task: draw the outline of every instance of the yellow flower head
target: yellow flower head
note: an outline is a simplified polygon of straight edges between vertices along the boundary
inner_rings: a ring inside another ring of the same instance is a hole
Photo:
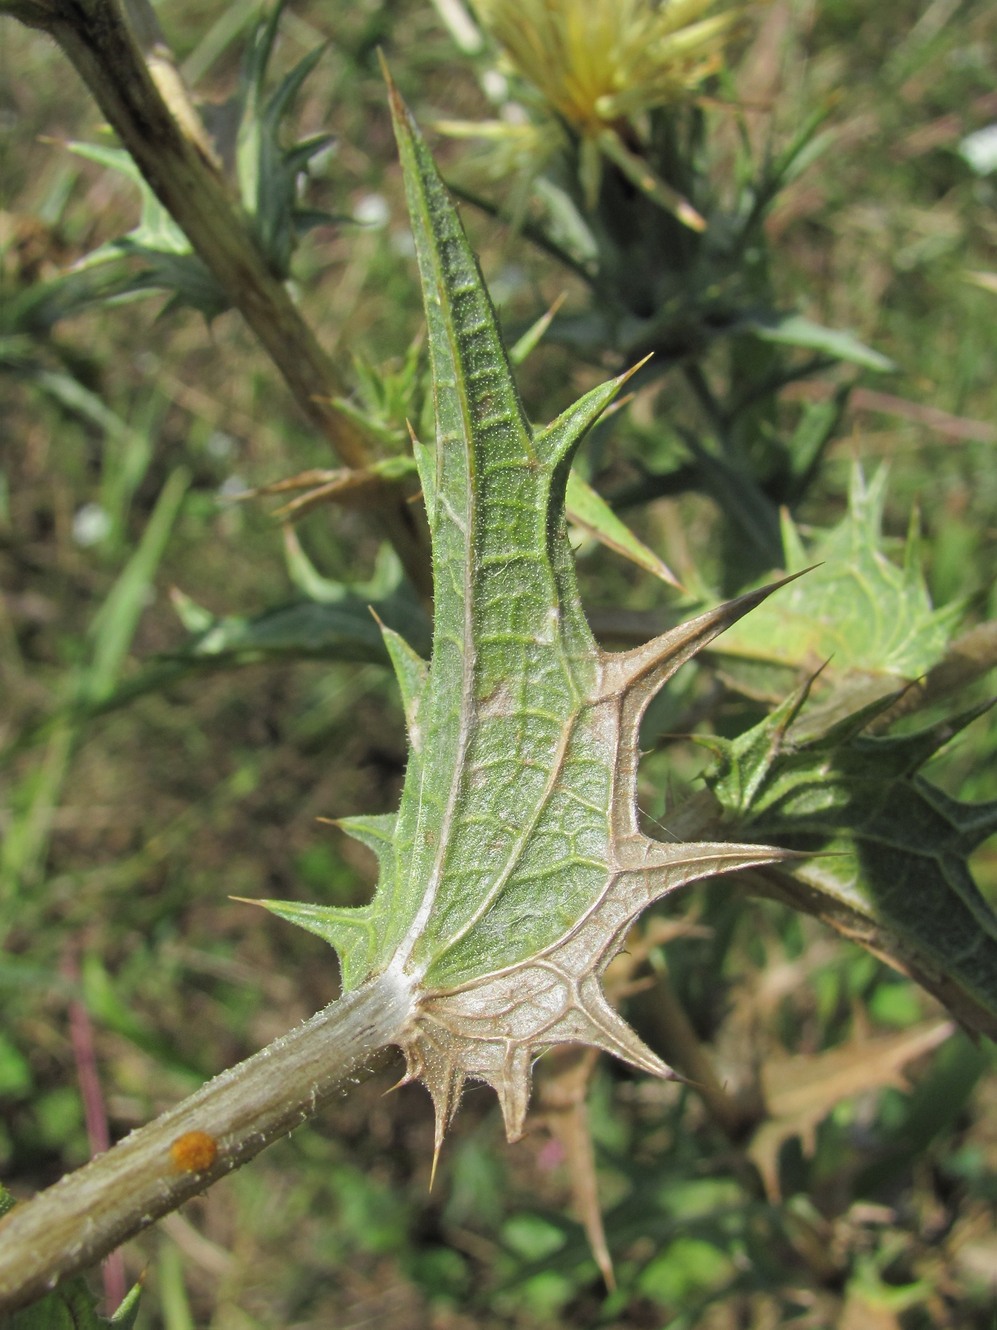
[[[482,24],[503,47],[513,66],[582,137],[595,138],[635,115],[688,97],[721,62],[723,45],[735,16],[731,11],[703,18],[715,0],[478,0],[477,8]]]
[[[499,121],[476,126],[465,123],[446,123],[444,131],[491,142],[494,170],[532,155],[534,170],[540,170],[561,142],[556,120],[570,126],[580,139],[579,177],[587,207],[596,207],[604,158],[613,162],[636,186],[687,225],[700,231],[706,224],[690,203],[650,169],[639,149],[645,137],[647,111],[688,99],[705,79],[720,66],[725,43],[739,11],[736,7],[704,17],[717,0],[477,0],[476,8],[483,27],[496,39],[515,72],[536,90],[551,116],[545,124]]]

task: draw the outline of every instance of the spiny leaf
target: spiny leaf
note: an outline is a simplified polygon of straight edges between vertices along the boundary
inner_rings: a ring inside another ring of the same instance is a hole
[[[674,587],[680,587],[680,583],[666,564],[623,523],[606,501],[575,472],[571,472],[568,479],[566,498],[566,509],[569,520],[604,545]]]
[[[86,270],[126,257],[142,259],[145,266],[119,281],[116,295],[126,295],[165,289],[173,292],[171,306],[191,306],[210,320],[225,310],[229,303],[223,291],[201,259],[195,254],[187,237],[148,185],[130,154],[121,148],[78,143],[68,145],[75,154],[94,161],[125,176],[139,190],[141,210],[139,224],[125,235],[107,242],[87,255],[82,266]]]
[[[805,549],[796,529],[786,520],[783,535],[787,571],[796,571],[808,564],[820,564],[808,577],[727,634],[720,649],[725,657],[815,668],[830,660],[830,676],[857,670],[911,680],[923,674],[943,656],[961,607],[955,606],[934,610],[919,565],[916,529],[909,535],[902,568],[890,561],[884,553],[881,529],[887,473],[884,467],[868,484],[857,467],[852,476],[848,513],[837,527],[821,534]]]
[[[434,631],[428,675],[391,635],[387,640],[404,692],[412,745],[397,819],[381,851],[378,890],[356,918],[365,938],[370,975],[391,970],[412,988],[416,1012],[403,1041],[410,1077],[424,1080],[435,1102],[438,1148],[468,1076],[488,1082],[498,1091],[510,1139],[522,1133],[534,1057],[555,1044],[577,1042],[605,1049],[657,1075],[669,1072],[606,1001],[600,979],[634,919],[648,904],[687,882],[782,857],[783,852],[748,843],[656,843],[639,830],[635,803],[639,724],[648,702],[679,665],[768,594],[763,590],[701,616],[636,650],[613,656],[596,647],[579,599],[565,521],[565,492],[573,453],[628,376],[594,388],[544,430],[532,429],[519,398],[488,295],[460,223],[420,134],[392,88],[392,105],[426,306],[436,419],[436,445],[416,450],[433,543]],[[328,913],[327,935],[344,957],[344,983],[351,988],[363,979],[355,939],[338,910]],[[320,932],[320,912],[294,908],[305,925]]]
[[[344,991],[348,991],[358,986],[370,972],[370,956],[376,949],[375,923],[370,907],[337,908],[306,903],[286,901],[261,900],[245,902],[262,906],[278,917],[297,925],[316,935],[335,949],[339,957]],[[246,900],[234,896],[233,900]]]
[[[370,974],[377,950],[378,938],[371,906],[356,908],[336,908],[297,902],[262,900],[256,902],[280,918],[304,928],[320,937],[335,949],[339,957],[344,992],[357,987]],[[332,820],[332,824],[373,852],[377,858],[381,877],[390,879],[396,870],[394,841],[396,814],[349,817]]]
[[[911,1029],[854,1042],[814,1054],[770,1057],[761,1070],[768,1118],[752,1139],[748,1152],[758,1167],[771,1200],[779,1200],[778,1156],[784,1141],[800,1135],[805,1152],[813,1153],[817,1126],[838,1103],[855,1095],[888,1086],[906,1088],[903,1067],[943,1043],[955,1030],[952,1022],[927,1022]]]
[[[738,833],[756,835],[784,844],[825,851],[785,875],[770,869],[752,879],[797,907],[815,914],[912,975],[970,1027],[997,1037],[997,917],[977,888],[967,865],[968,856],[997,830],[997,803],[972,805],[955,801],[917,774],[926,761],[985,708],[977,708],[946,722],[909,735],[869,736],[865,727],[892,703],[893,697],[883,698],[817,735],[806,735],[805,717],[795,718],[803,697],[797,696],[737,740],[709,739],[718,761],[705,779]]]
[[[249,38],[240,89],[234,104],[239,117],[236,163],[239,191],[253,234],[272,271],[283,280],[289,275],[293,253],[302,235],[313,227],[337,221],[331,214],[299,206],[300,184],[311,160],[333,141],[323,133],[284,148],[281,141],[283,124],[301,87],[324,52],[324,46],[309,52],[283,79],[269,96],[265,95],[266,76],[284,4],[280,3],[259,20]],[[129,153],[118,147],[73,143],[69,150],[125,175],[139,190],[141,209],[139,224],[125,235],[103,244],[84,259],[87,268],[119,260],[110,297],[165,290],[173,293],[167,309],[190,305],[210,320],[229,308],[229,298],[145,180]],[[143,261],[138,271],[118,271],[124,257]],[[52,290],[56,297],[82,296],[78,283],[66,290]]]
[[[260,246],[277,276],[288,277],[294,248],[301,234],[314,226],[336,221],[330,214],[299,208],[300,180],[312,158],[332,143],[332,135],[320,134],[286,148],[281,143],[282,126],[302,86],[326,50],[323,44],[309,52],[282,80],[268,97],[265,92],[268,70],[284,5],[278,2],[269,15],[260,19],[247,45],[238,104],[241,113],[236,156],[240,193]]]

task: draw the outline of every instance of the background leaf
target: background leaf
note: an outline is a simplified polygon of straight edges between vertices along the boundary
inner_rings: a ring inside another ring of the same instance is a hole
[[[916,978],[968,1026],[997,1038],[997,917],[973,880],[968,867],[969,855],[997,830],[997,802],[973,805],[950,798],[917,773],[932,755],[980,713],[980,709],[918,733],[889,736],[867,736],[863,730],[886,706],[882,701],[814,736],[804,737],[805,715],[793,725],[801,700],[798,696],[736,741],[708,740],[720,759],[705,780],[738,835],[754,834],[794,848],[819,851],[790,875],[776,868],[754,876],[755,883],[772,882],[780,898],[820,917]]]
[[[717,650],[727,656],[814,670],[827,663],[830,678],[856,671],[913,680],[939,662],[962,610],[959,604],[934,610],[920,566],[919,543],[914,532],[908,538],[902,568],[887,558],[881,529],[887,474],[882,468],[868,485],[857,468],[852,475],[848,513],[835,528],[815,535],[806,546],[789,524],[784,527],[787,572],[798,572],[813,564],[818,565],[774,600],[726,633]]]

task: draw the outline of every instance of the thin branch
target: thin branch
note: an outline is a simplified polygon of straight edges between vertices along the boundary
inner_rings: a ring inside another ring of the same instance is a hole
[[[653,990],[645,995],[641,1007],[647,1017],[653,1020],[657,1046],[665,1058],[680,1071],[699,1094],[710,1115],[731,1142],[736,1143],[744,1138],[748,1129],[758,1120],[760,1105],[749,1105],[729,1091],[717,1076],[712,1063],[671,983],[667,971],[657,970]]]
[[[279,278],[270,271],[206,142],[198,119],[185,94],[170,55],[154,30],[141,24],[145,53],[117,0],[0,0],[0,10],[50,34],[70,59],[154,193],[176,221],[235,307],[240,311],[281,374],[301,409],[349,467],[363,470],[374,460],[358,427],[333,406],[334,398],[346,395],[348,389]],[[402,494],[387,484],[377,519],[399,554],[411,580],[424,596],[430,593],[429,566],[424,543]]]
[[[218,1076],[186,1100],[24,1204],[18,1205],[0,1223],[0,1316],[32,1302],[62,1278],[94,1264],[114,1248],[248,1160],[320,1110],[346,1078],[367,1068],[381,1049],[397,1042],[411,1013],[411,991],[393,975],[383,975],[331,1005],[254,1056]]]

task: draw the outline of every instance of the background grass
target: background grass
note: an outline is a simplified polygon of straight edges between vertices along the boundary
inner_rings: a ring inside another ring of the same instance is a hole
[[[0,1173],[17,1195],[49,1183],[90,1153],[66,1017],[73,996],[88,1008],[114,1134],[126,1132],[332,998],[338,981],[330,951],[227,896],[363,901],[373,877],[365,852],[313,819],[394,808],[406,753],[396,688],[380,667],[302,663],[260,666],[183,681],[91,723],[45,722],[75,697],[97,695],[185,637],[168,599],[174,585],[217,613],[250,612],[292,596],[278,529],[261,505],[234,505],[226,495],[329,461],[235,314],[212,323],[141,300],[68,318],[31,342],[31,363],[5,375],[0,503],[2,766]],[[764,1197],[688,1091],[599,1066],[591,1116],[619,1290],[607,1299],[571,1207],[564,1153],[542,1128],[507,1148],[492,1095],[470,1091],[428,1194],[432,1130],[429,1098],[416,1087],[382,1098],[398,1069],[387,1069],[294,1136],[126,1248],[129,1273],[150,1267],[145,1329],[395,1326],[441,1330],[498,1326],[992,1328],[997,1098],[991,1054],[958,1037],[912,1066],[912,1082],[831,1101],[808,1154],[794,1135],[782,1150],[782,1198]],[[997,175],[977,176],[957,150],[965,134],[997,119],[997,13],[982,0],[876,5],[796,3],[800,56],[772,113],[788,130],[811,105],[833,95],[835,146],[783,197],[771,223],[784,302],[858,335],[897,362],[897,373],[863,382],[808,503],[807,520],[825,526],[841,515],[851,459],[892,463],[888,529],[901,536],[913,504],[923,512],[925,566],[937,603],[965,597],[970,621],[996,614],[995,295],[968,282],[965,272],[997,268]],[[295,266],[302,305],[333,355],[396,361],[422,324],[375,45],[382,44],[419,120],[484,113],[474,81],[427,2],[294,5],[283,21],[279,62],[285,69],[325,38],[330,47],[300,102],[300,129],[338,135],[310,197],[345,220],[387,204],[383,227],[343,223],[314,233]],[[934,1014],[933,1003],[882,965],[772,905],[736,910],[721,891],[697,891],[672,910],[703,925],[703,936],[666,951],[672,980],[730,1077],[749,1046],[760,1060],[850,1046]],[[4,113],[4,292],[14,295],[135,222],[126,184],[60,146],[99,133],[93,106],[54,46],[8,21],[3,35]],[[220,104],[231,90],[250,9],[170,0],[160,17],[203,97]],[[510,328],[519,328],[572,282],[524,243],[466,208],[465,216]],[[309,517],[301,540],[327,577],[369,576],[377,546],[360,514]],[[676,566],[709,557],[710,517],[698,500],[653,504],[641,530]],[[966,798],[995,797],[994,726],[984,720],[934,766],[935,780]],[[586,553],[582,569],[590,602],[658,609],[662,593],[626,568]],[[569,352],[544,346],[522,376],[530,411],[549,417],[580,381]],[[93,397],[72,401],[52,388],[66,369]],[[985,847],[976,863],[994,900],[997,853]],[[661,777],[648,766],[645,804],[663,813]],[[441,142],[443,166],[458,170],[463,148]],[[653,1002],[630,1013],[653,1039]],[[692,408],[674,375],[675,418]]]

